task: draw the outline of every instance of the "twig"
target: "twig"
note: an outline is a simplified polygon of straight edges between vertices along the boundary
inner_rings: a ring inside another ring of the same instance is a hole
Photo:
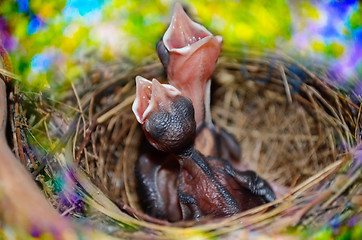
[[[2,68],[0,68],[0,74],[1,74],[9,78],[20,81],[21,79],[22,78],[18,75],[12,73]]]
[[[134,207],[134,202],[131,196],[130,191],[129,185],[127,179],[127,172],[129,171],[129,167],[127,166],[128,158],[126,155],[127,151],[128,153],[128,148],[130,147],[131,141],[135,131],[138,125],[138,124],[136,121],[131,125],[129,133],[126,139],[126,147],[124,150],[124,155],[122,159],[123,165],[123,178],[126,196],[131,207]]]
[[[340,176],[340,179],[337,179],[338,181],[334,183],[335,184],[331,187],[335,189],[334,190],[335,194],[327,200],[323,206],[324,208],[328,206],[341,194],[359,178],[361,177],[362,168],[361,170],[361,168],[355,172],[352,176]]]
[[[291,103],[292,103],[292,98],[288,82],[284,69],[282,65],[280,65],[280,70],[284,86],[288,102]]]
[[[10,79],[16,79],[17,77],[16,75],[12,73],[12,65],[10,59],[6,50],[3,46],[0,38],[0,73],[4,75],[5,77],[4,81],[7,83],[8,83],[12,80]],[[1,79],[0,81],[2,81]],[[2,63],[4,64],[1,64]],[[16,78],[13,78],[14,77]]]
[[[129,106],[134,101],[135,97],[134,93],[133,95],[132,95],[128,97],[116,106],[111,109],[97,118],[97,123],[99,124],[103,123],[111,117],[116,114],[123,110],[124,108]]]

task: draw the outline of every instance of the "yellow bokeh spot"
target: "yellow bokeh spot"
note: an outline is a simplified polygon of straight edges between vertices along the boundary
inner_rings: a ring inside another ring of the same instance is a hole
[[[77,44],[75,39],[73,38],[68,37],[64,37],[60,47],[64,52],[69,53],[73,52],[77,47]]]
[[[42,240],[54,240],[55,239],[51,233],[46,232],[41,234],[39,239]]]
[[[66,4],[66,0],[56,0],[58,1],[50,0],[52,1],[46,0],[33,0],[29,1],[29,6],[32,11],[37,15],[39,15],[43,18],[50,18],[54,16],[62,9],[63,9]]]
[[[245,41],[249,41],[253,38],[254,34],[254,31],[252,27],[247,24],[243,23],[244,22],[240,22],[236,24],[234,28],[236,38],[237,37]]]
[[[314,42],[313,42],[312,46],[313,50],[323,52],[325,49],[325,44],[321,42],[316,41]]]
[[[300,5],[300,9],[302,10],[302,14],[306,17],[308,17],[317,20],[319,19],[319,13],[317,8],[313,6],[310,3],[304,2]]]
[[[329,46],[331,53],[334,57],[338,57],[342,55],[344,51],[344,47],[341,45],[337,43],[331,43]]]
[[[71,53],[76,50],[79,45],[83,40],[87,39],[89,31],[88,29],[84,27],[74,26],[74,29],[70,30],[69,34],[67,34],[67,36],[62,39],[60,47],[63,51],[67,53]]]
[[[66,77],[68,80],[73,80],[77,78],[81,75],[82,71],[82,69],[76,65],[67,64],[70,66],[67,66],[67,70]]]
[[[256,24],[256,28],[258,29],[258,33],[263,36],[271,36],[275,34],[276,33],[276,29],[279,23],[275,20],[274,16],[269,13],[268,10],[261,6],[257,4],[254,4],[251,9],[251,10],[257,21]]]
[[[103,51],[102,52],[102,59],[106,61],[109,60],[113,60],[115,57],[111,48],[109,47],[105,47]]]
[[[47,2],[49,3],[44,3],[41,8],[39,14],[40,16],[44,18],[48,18],[53,17],[56,13],[55,9],[54,8],[54,2]]]
[[[211,239],[211,238],[207,233],[200,231],[192,229],[189,229],[185,228],[187,229],[177,230],[173,231],[171,235],[174,235],[173,238],[189,240],[200,240]]]
[[[38,13],[38,12],[42,7],[44,3],[44,1],[42,0],[33,0],[29,2],[29,6],[32,11],[36,13]]]
[[[211,4],[208,8],[204,8],[200,7],[197,9],[197,13],[196,14],[198,15],[194,16],[205,20],[206,19],[211,19],[214,14],[218,12],[218,8],[212,5]]]
[[[24,39],[27,35],[27,31],[28,21],[25,16],[19,16],[14,22],[15,30],[14,28],[13,35],[15,36],[22,39],[23,37]]]

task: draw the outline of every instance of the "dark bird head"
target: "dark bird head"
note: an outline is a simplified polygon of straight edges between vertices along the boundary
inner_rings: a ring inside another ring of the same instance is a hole
[[[132,109],[138,121],[142,126],[144,132],[149,142],[158,150],[166,152],[179,153],[191,147],[193,144],[196,132],[196,125],[194,117],[194,110],[190,99],[181,95],[181,92],[171,85],[159,83],[155,78],[152,82],[142,77],[138,76],[136,78],[136,85],[137,89],[136,98],[133,104]]]

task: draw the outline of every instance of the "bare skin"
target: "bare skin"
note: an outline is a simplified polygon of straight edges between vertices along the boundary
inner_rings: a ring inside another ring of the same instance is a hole
[[[147,154],[142,154],[139,158],[135,167],[136,178],[138,182],[139,190],[138,192],[141,197],[141,204],[147,214],[156,218],[167,220],[171,222],[174,222],[182,219],[180,205],[178,204],[177,189],[178,174],[180,166],[175,156],[154,149],[154,150],[147,151]]]
[[[271,188],[266,181],[260,178],[252,171],[237,171],[226,161],[222,159],[204,156],[194,148],[185,150],[185,155],[179,156],[178,160],[181,165],[181,169],[179,178],[178,193],[183,214],[183,219],[196,219],[202,216],[211,215],[215,217],[220,217],[231,216],[246,210],[269,202],[275,200],[275,196]]]
[[[185,96],[191,99],[195,110],[195,118],[197,126],[197,134],[195,142],[195,146],[200,152],[206,156],[222,157],[233,162],[239,162],[241,155],[240,147],[234,137],[221,128],[214,125],[211,118],[210,107],[210,99],[211,77],[221,50],[222,40],[222,36],[214,36],[205,28],[201,25],[191,20],[184,11],[181,5],[176,3],[171,23],[161,40],[157,44],[156,49],[159,57],[167,73],[167,79],[169,83],[177,88]]]

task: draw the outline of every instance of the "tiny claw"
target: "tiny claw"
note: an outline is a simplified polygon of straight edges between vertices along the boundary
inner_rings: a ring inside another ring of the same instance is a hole
[[[271,202],[275,200],[276,198],[275,194],[271,187],[266,181],[255,174],[254,179],[255,180],[250,183],[252,183],[250,186],[251,191],[256,194],[263,197],[267,202]]]

